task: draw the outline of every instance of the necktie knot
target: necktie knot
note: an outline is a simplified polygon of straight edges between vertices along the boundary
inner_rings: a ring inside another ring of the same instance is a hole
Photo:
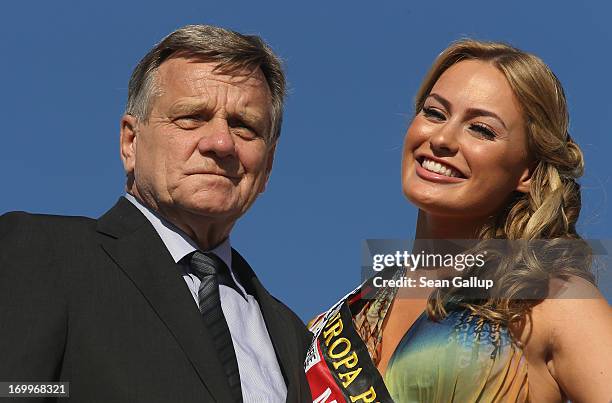
[[[197,276],[201,281],[212,282],[216,284],[221,284],[229,287],[233,289],[241,296],[246,299],[246,298],[231,276],[229,268],[222,259],[213,253],[196,251],[191,255],[190,264],[193,274]]]
[[[214,276],[224,271],[226,265],[219,257],[212,253],[196,251],[192,255],[190,263],[195,275],[202,279],[202,277]]]

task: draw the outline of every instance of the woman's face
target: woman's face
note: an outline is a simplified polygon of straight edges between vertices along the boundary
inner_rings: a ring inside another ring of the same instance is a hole
[[[425,212],[434,215],[485,219],[499,211],[507,202],[513,191],[528,192],[530,171],[525,125],[520,106],[504,75],[494,66],[483,61],[467,60],[453,65],[444,72],[435,84],[425,101],[423,109],[417,114],[408,129],[404,145],[402,171],[403,190],[408,199]]]

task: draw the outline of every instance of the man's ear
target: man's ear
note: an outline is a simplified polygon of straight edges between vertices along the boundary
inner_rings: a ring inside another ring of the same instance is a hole
[[[265,168],[265,178],[261,191],[261,193],[265,191],[268,180],[272,170],[273,164],[276,145],[276,143],[275,143],[269,147],[268,153],[266,157]]]
[[[135,165],[137,133],[137,118],[131,115],[124,114],[120,122],[120,154],[124,167],[125,174],[129,176],[133,174]]]
[[[531,179],[534,171],[537,165],[534,161],[524,170],[519,179],[516,191],[523,193],[529,193],[531,185]]]

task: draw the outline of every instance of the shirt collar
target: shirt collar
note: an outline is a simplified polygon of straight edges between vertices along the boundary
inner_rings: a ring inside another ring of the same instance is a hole
[[[141,212],[151,223],[175,261],[177,263],[186,256],[199,249],[193,240],[186,235],[183,231],[143,204],[131,194],[126,193],[124,197],[137,207]],[[218,256],[231,270],[232,266],[231,253],[231,245],[228,237],[216,247],[208,251]]]

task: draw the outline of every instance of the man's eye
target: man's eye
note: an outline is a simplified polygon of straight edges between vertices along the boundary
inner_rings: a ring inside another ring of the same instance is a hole
[[[259,138],[260,136],[257,130],[256,130],[251,126],[241,120],[235,119],[237,120],[232,119],[228,120],[231,131],[240,137],[249,140]]]
[[[231,131],[240,137],[248,140],[255,139],[259,137],[259,135],[256,131],[251,128],[247,126],[241,125],[231,126]]]
[[[183,116],[178,118],[177,120],[196,121],[202,121],[205,119],[200,115],[186,115],[188,116]]]
[[[441,112],[434,108],[428,107],[422,107],[422,112],[425,117],[430,118],[436,120],[445,120],[445,115]]]
[[[185,115],[187,116],[182,116],[175,119],[174,122],[179,126],[183,128],[192,128],[199,127],[205,120],[203,116],[199,115]]]

